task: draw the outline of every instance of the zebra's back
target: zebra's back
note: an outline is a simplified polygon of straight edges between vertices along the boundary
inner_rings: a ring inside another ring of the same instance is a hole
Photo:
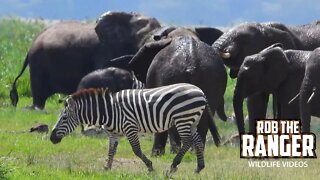
[[[205,96],[201,89],[193,85],[184,83],[175,84],[151,89],[127,90],[120,91],[114,95],[122,109],[125,117],[123,123],[130,123],[139,127],[139,131],[144,132],[163,132],[175,124],[174,119],[185,117],[187,118],[196,115],[201,115],[201,114],[207,103]]]

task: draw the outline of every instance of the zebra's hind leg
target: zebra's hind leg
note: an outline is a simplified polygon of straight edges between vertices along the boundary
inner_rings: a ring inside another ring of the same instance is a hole
[[[132,133],[129,135],[127,135],[127,137],[131,145],[133,152],[134,150],[135,155],[139,157],[145,164],[148,168],[149,171],[153,171],[154,170],[152,164],[152,162],[145,156],[141,150],[140,144],[138,136],[138,133]]]
[[[177,170],[177,166],[180,164],[183,157],[187,151],[188,151],[192,144],[192,139],[190,129],[191,129],[190,126],[188,127],[187,128],[185,124],[184,127],[181,127],[177,126],[177,129],[182,141],[182,146],[178,153],[175,157],[172,164],[170,169],[170,173],[172,173],[176,171]]]
[[[116,153],[117,148],[118,144],[119,138],[118,136],[111,133],[107,133],[109,134],[109,146],[108,159],[106,164],[105,167],[106,170],[111,170],[114,156]]]
[[[199,134],[198,133],[197,131],[196,131],[192,133],[192,140],[193,144],[195,147],[197,158],[197,170],[196,168],[195,173],[199,173],[205,166],[204,161],[204,156],[203,154],[204,150],[204,146]]]

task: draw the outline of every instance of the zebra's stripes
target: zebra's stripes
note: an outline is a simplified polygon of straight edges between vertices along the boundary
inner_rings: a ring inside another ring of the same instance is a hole
[[[196,86],[189,84],[182,83],[151,89],[142,89],[124,90],[113,94],[106,89],[92,89],[81,91],[71,96],[68,100],[67,105],[61,114],[58,122],[54,128],[50,138],[53,143],[59,143],[64,136],[73,131],[78,124],[101,125],[110,132],[109,158],[105,168],[111,169],[113,158],[117,147],[119,135],[126,135],[130,143],[135,154],[142,159],[150,171],[153,170],[152,163],[141,151],[138,135],[139,132],[151,132],[153,133],[165,131],[175,125],[182,140],[183,146],[175,157],[171,166],[171,171],[175,171],[185,153],[193,143],[195,146],[198,162],[197,172],[204,168],[203,149],[203,144],[196,130],[197,125],[207,104],[204,93]]]
[[[132,78],[133,76],[132,81],[133,81],[132,85],[132,89],[144,89],[145,87],[144,83],[143,83],[137,79],[133,72],[132,73]]]

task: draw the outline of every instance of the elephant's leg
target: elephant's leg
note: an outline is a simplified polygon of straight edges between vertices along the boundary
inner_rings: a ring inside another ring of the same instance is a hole
[[[45,78],[47,77],[41,74],[43,73],[41,73],[30,71],[31,85],[31,89],[33,100],[33,105],[30,107],[33,109],[44,109],[46,100],[52,94],[48,81],[49,80]]]
[[[155,133],[154,138],[154,142],[152,150],[152,156],[156,156],[163,155],[165,152],[165,147],[168,136],[168,132],[166,130],[165,132],[159,133]]]
[[[268,102],[269,94],[265,93],[261,93],[261,94],[254,95],[247,98],[247,105],[249,117],[249,132],[251,133],[255,133],[256,131],[256,122],[255,124],[256,119],[262,119],[266,117],[267,108]]]
[[[181,146],[181,142],[180,137],[178,133],[176,128],[174,127],[170,128],[168,131],[169,135],[170,145],[171,146],[170,149],[171,153],[178,153],[179,149],[180,151]]]

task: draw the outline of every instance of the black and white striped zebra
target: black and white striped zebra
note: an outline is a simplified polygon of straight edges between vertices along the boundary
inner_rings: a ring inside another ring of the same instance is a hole
[[[146,165],[151,172],[153,170],[152,163],[141,151],[138,136],[138,132],[151,132],[153,133],[165,131],[175,125],[184,144],[174,159],[171,168],[171,172],[174,172],[181,161],[186,151],[194,144],[196,151],[198,164],[196,172],[200,172],[204,168],[203,145],[201,139],[196,130],[198,124],[203,113],[207,105],[207,101],[203,92],[197,87],[190,84],[181,83],[150,89],[145,89],[125,90],[115,93],[108,92],[108,89],[91,89],[78,92],[72,95],[68,100],[65,108],[60,115],[59,119],[53,130],[50,138],[53,143],[59,143],[64,136],[71,132],[80,124],[103,125],[108,131],[110,135],[108,159],[106,166],[107,170],[111,168],[114,156],[117,148],[119,136],[123,135],[127,136],[134,152]]]

